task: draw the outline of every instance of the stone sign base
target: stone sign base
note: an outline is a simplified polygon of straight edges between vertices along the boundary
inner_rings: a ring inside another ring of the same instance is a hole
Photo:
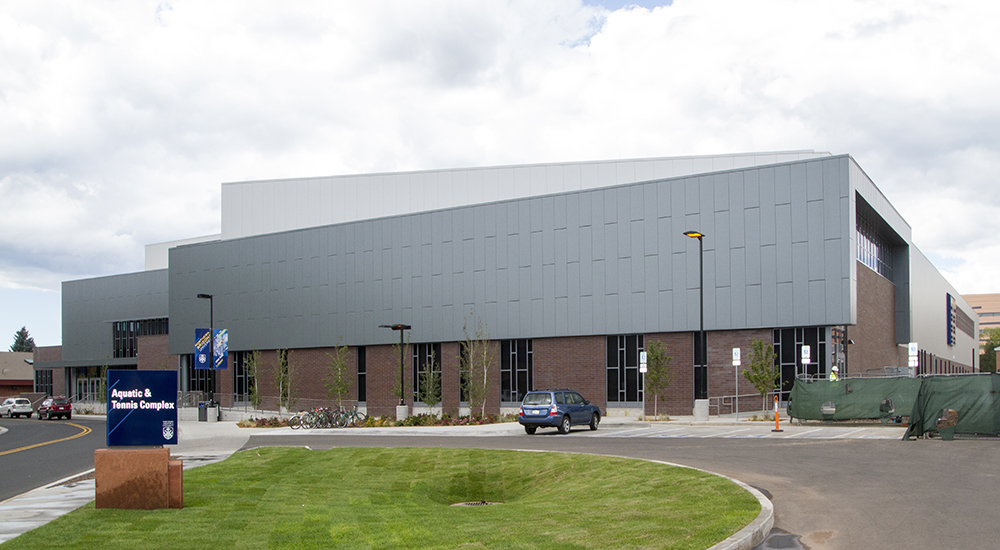
[[[183,498],[182,459],[171,460],[169,449],[163,448],[139,449],[117,449],[95,449],[95,508],[137,509],[183,508]]]

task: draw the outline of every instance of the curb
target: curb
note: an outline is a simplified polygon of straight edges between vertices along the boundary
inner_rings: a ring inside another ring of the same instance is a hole
[[[774,507],[772,502],[759,490],[739,480],[711,471],[675,463],[656,460],[648,460],[652,462],[677,467],[687,468],[703,472],[723,478],[739,486],[757,498],[761,508],[757,517],[749,524],[726,539],[707,549],[708,550],[752,550],[764,541],[774,526]]]

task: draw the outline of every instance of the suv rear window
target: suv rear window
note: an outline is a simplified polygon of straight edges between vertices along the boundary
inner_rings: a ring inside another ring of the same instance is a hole
[[[549,393],[530,393],[525,396],[523,403],[525,405],[547,405],[551,404],[551,397]]]
[[[53,399],[52,403],[55,404],[60,405],[64,405],[69,403],[69,399],[67,398],[55,398],[57,399]]]
[[[30,401],[27,399],[14,399],[13,402],[20,405],[30,404]]]

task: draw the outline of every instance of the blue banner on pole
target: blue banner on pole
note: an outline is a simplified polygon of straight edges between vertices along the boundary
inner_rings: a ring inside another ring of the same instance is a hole
[[[210,369],[213,367],[211,357],[211,338],[209,329],[195,329],[195,369]]]
[[[214,349],[214,369],[227,369],[228,363],[228,329],[215,329],[213,351]]]
[[[107,446],[147,446],[176,445],[178,441],[177,424],[177,373],[173,371],[107,370]]]

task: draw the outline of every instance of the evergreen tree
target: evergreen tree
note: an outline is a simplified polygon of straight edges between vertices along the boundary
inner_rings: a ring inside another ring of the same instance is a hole
[[[30,352],[34,351],[35,345],[33,338],[29,334],[25,326],[21,326],[23,327],[14,334],[14,344],[8,349],[12,352]]]

